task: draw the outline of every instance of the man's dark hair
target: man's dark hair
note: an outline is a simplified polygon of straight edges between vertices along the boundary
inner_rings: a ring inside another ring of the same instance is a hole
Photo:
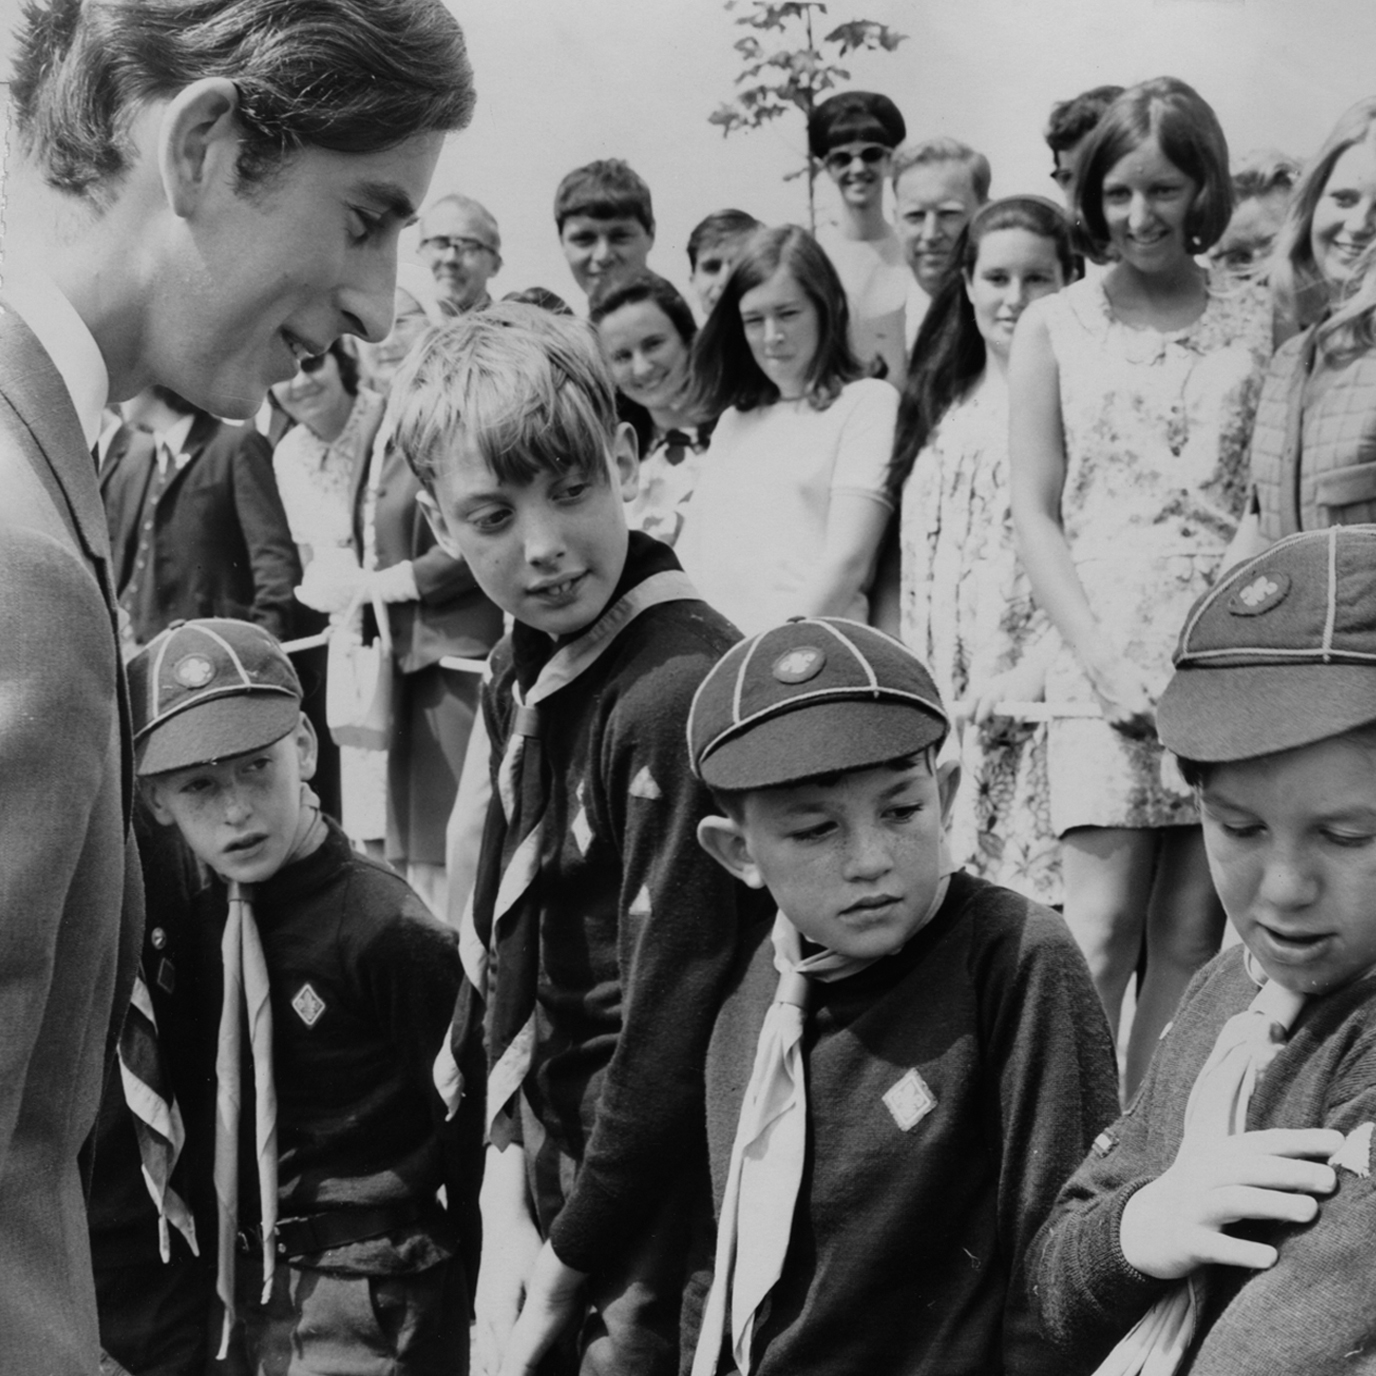
[[[1076,96],[1053,106],[1044,137],[1052,153],[1069,152],[1095,128],[1102,115],[1125,88],[1118,85],[1103,85],[1083,92]]]
[[[562,179],[556,192],[554,210],[557,229],[562,234],[565,221],[573,215],[584,215],[595,219],[634,218],[653,236],[655,229],[651,195],[648,185],[623,159],[607,159],[593,162],[573,170]]]
[[[696,270],[698,258],[703,249],[725,242],[742,238],[761,226],[761,222],[747,212],[732,208],[712,212],[694,227],[687,242],[687,252],[691,270]]]
[[[309,146],[345,153],[374,153],[396,146],[415,134],[464,128],[471,117],[474,94],[463,34],[441,0],[27,0],[19,30],[12,89],[21,141],[54,189],[91,198],[129,168],[131,116],[143,102],[169,97],[199,79],[218,77],[233,81],[239,93],[238,121],[243,139],[237,169],[242,186],[263,180],[288,156]]]

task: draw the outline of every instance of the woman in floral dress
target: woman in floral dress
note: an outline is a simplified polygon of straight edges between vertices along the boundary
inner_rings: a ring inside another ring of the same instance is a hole
[[[1063,287],[1073,270],[1069,225],[1059,208],[1040,197],[1018,196],[993,202],[978,212],[956,247],[957,273],[940,290],[923,322],[904,389],[890,479],[900,510],[901,575],[900,635],[929,665],[946,702],[970,702],[973,714],[960,727],[962,779],[948,827],[953,859],[971,872],[1049,904],[1061,902],[1059,846],[1050,823],[1046,768],[1046,728],[995,714],[996,702],[1040,700],[1049,656],[1058,642],[1048,620],[1035,605],[1014,551],[1008,481],[1007,363],[1015,324],[1028,304]]]
[[[1081,945],[1113,1025],[1146,934],[1147,966],[1127,1051],[1126,1091],[1131,1094],[1194,969],[1217,948],[1224,920],[1208,874],[1193,798],[1164,763],[1154,727],[1154,704],[1168,676],[1175,640],[1189,607],[1216,578],[1243,505],[1248,437],[1271,341],[1269,302],[1261,289],[1221,288],[1195,260],[1222,235],[1232,207],[1226,142],[1212,109],[1185,83],[1163,77],[1129,89],[1105,113],[1081,159],[1075,208],[1096,257],[1113,260],[1106,271],[1030,308],[1018,329],[1009,370],[1013,509],[1020,550],[1036,595],[1061,633],[1063,646],[1047,675],[1047,698],[1102,714],[1053,718],[1047,742],[1052,821],[1064,844],[1065,916]]]

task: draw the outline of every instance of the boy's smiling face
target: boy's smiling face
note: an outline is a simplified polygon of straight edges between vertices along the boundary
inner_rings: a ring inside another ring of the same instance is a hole
[[[309,722],[303,716],[296,730],[265,747],[221,760],[155,775],[146,781],[146,796],[157,820],[165,825],[175,824],[194,854],[224,878],[245,883],[263,882],[280,870],[296,842],[302,815],[302,783],[315,772],[316,740]]]
[[[790,921],[807,939],[848,957],[873,958],[897,952],[924,924],[941,879],[941,835],[944,815],[955,792],[956,776],[952,766],[933,774],[929,751],[907,760],[848,772],[834,777],[745,793],[740,819],[709,817],[699,826],[699,840],[725,867],[753,888],[767,888]]]
[[[1376,969],[1376,735],[1340,735],[1292,750],[1245,761],[1210,766],[1199,796],[1211,871],[1225,909],[1245,942],[1270,977],[1296,992],[1317,995],[1337,990]]]
[[[520,484],[498,478],[475,443],[460,435],[437,468],[434,495],[422,491],[419,497],[440,543],[448,552],[467,561],[480,587],[496,604],[523,623],[557,638],[577,633],[592,623],[607,605],[624,569],[628,536],[623,504],[635,495],[638,479],[635,441],[629,426],[621,425],[613,439],[609,463],[597,459],[588,471],[541,469],[530,483]]]

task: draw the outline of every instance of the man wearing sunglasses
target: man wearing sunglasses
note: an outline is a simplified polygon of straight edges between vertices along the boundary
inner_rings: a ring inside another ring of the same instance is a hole
[[[486,283],[501,269],[500,238],[497,222],[490,212],[476,200],[459,194],[449,194],[436,201],[423,215],[420,226],[422,255],[435,277],[440,305],[447,315],[457,316],[492,304]]]
[[[907,134],[903,117],[892,101],[882,94],[853,90],[830,97],[815,109],[808,126],[810,156],[824,166],[839,193],[840,211],[836,224],[819,229],[818,238],[841,278],[849,304],[852,346],[862,362],[900,387],[904,376],[904,310],[909,281],[901,244],[884,212],[883,193],[894,150]]]

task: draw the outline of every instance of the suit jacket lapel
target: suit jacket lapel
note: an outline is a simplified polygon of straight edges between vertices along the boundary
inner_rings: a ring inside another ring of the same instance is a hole
[[[94,464],[66,384],[35,335],[13,309],[4,304],[0,320],[0,384],[12,406],[33,435],[49,470],[37,475],[59,498],[59,508],[68,511],[75,535],[91,559],[105,569],[109,558],[109,537]]]

